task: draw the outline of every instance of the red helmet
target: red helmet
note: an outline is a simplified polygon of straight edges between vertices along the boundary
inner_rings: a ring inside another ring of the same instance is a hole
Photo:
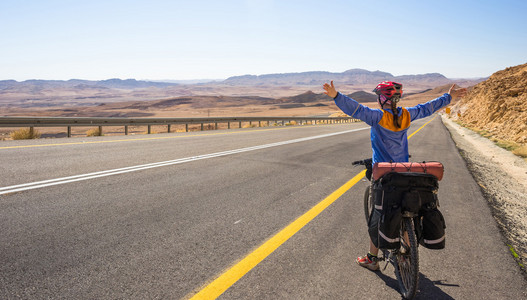
[[[374,92],[378,95],[383,95],[388,99],[392,98],[393,96],[397,96],[402,97],[402,84],[390,81],[384,81],[380,83],[379,83],[373,91]]]

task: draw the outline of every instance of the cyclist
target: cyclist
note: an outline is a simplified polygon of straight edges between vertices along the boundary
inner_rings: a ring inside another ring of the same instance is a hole
[[[350,116],[361,120],[371,126],[372,164],[379,162],[408,162],[409,158],[407,132],[412,121],[429,116],[450,103],[453,96],[463,96],[465,89],[454,90],[455,85],[452,85],[448,92],[433,100],[413,107],[396,107],[403,93],[402,84],[390,81],[384,81],[378,84],[373,91],[378,95],[378,102],[381,109],[373,109],[363,105],[337,91],[332,80],[331,84],[325,83],[323,87],[326,94],[334,99],[336,104],[342,111]],[[375,271],[379,269],[377,258],[378,252],[377,231],[378,215],[374,213],[370,219],[369,229],[370,241],[370,251],[364,256],[356,258],[356,262],[361,266]]]

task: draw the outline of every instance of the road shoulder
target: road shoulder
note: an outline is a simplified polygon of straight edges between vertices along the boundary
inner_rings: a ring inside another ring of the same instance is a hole
[[[491,141],[470,130],[459,125],[443,115],[442,119],[443,123],[449,131],[455,143],[475,180],[478,184],[490,207],[494,218],[498,224],[500,229],[513,256],[522,270],[523,275],[527,278],[527,218],[524,218],[527,214],[527,163],[510,152],[497,146]]]

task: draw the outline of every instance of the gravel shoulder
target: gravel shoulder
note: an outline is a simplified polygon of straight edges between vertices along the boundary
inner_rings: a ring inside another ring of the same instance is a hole
[[[526,277],[527,259],[527,161],[497,146],[490,140],[470,130],[459,125],[442,114],[442,121],[449,131],[474,178],[479,185],[491,209],[493,216],[497,222],[508,246]]]

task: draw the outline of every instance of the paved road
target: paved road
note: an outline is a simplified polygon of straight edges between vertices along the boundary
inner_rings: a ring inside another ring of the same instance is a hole
[[[219,131],[201,133],[2,142],[0,146],[0,187],[11,187],[0,192],[0,299],[179,299],[191,296],[335,191],[359,172],[350,162],[370,155],[369,132],[362,123],[341,125]],[[440,119],[436,118],[410,139],[410,148],[414,160],[437,160],[445,163],[446,175],[440,186],[441,207],[447,222],[447,249],[439,252],[420,248],[421,276],[419,299],[525,299],[527,285],[503,240],[477,185],[472,179]],[[399,293],[391,265],[384,272],[371,272],[357,266],[353,260],[366,252],[368,242],[362,209],[362,195],[367,183],[361,180],[222,294],[219,299],[398,299]],[[11,193],[13,186],[78,175],[84,176],[47,183]],[[412,127],[414,131],[429,119],[416,122]],[[115,170],[110,173],[98,173],[89,178],[84,174]],[[140,169],[135,166],[147,164],[148,168]],[[261,145],[266,148],[249,148]]]

